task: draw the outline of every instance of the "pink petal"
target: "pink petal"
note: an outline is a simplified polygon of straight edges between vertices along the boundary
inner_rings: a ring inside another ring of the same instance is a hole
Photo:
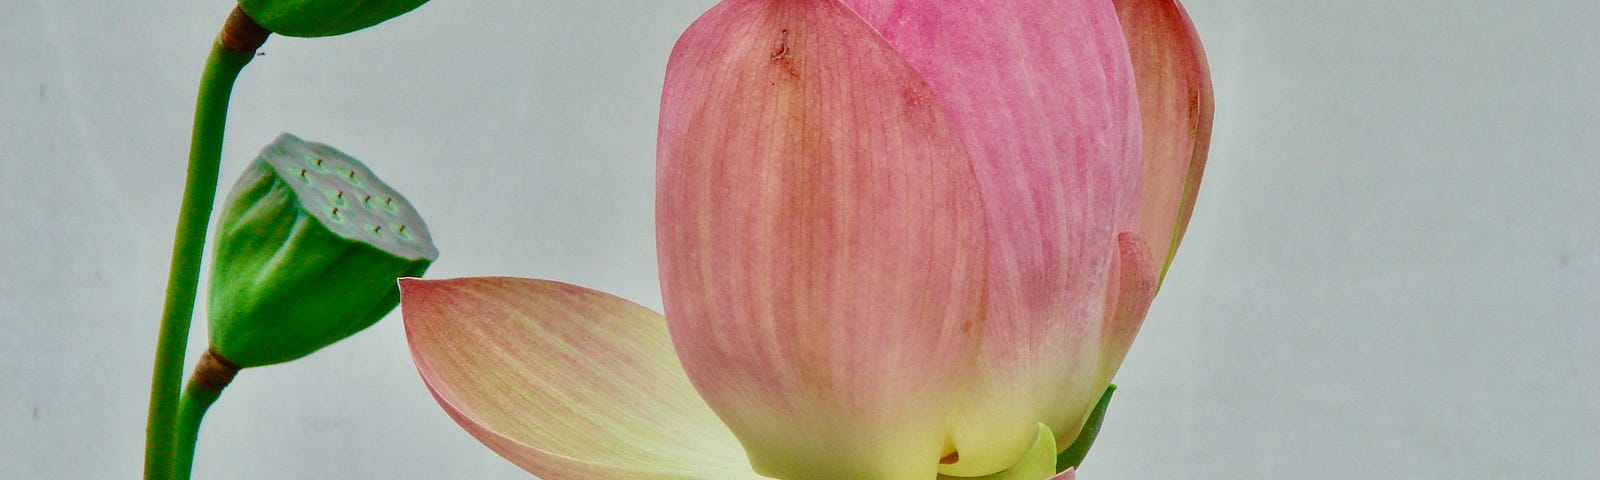
[[[1177,0],[1115,0],[1115,5],[1129,45],[1139,90],[1144,136],[1144,161],[1145,177],[1141,234],[1152,243],[1156,257],[1163,260],[1163,277],[1186,230],[1195,202],[1209,147],[1214,107],[1209,70],[1200,41],[1186,13]]]
[[[983,381],[964,406],[953,439],[962,461],[942,468],[943,473],[968,476],[988,474],[1008,465],[1032,443],[1036,423],[1043,422],[1056,432],[1074,432],[1106,385],[1098,380],[1099,339],[1115,233],[1138,229],[1141,136],[1132,68],[1116,14],[1109,2],[1090,0],[1018,0],[919,2],[904,0],[846,0],[926,78],[938,100],[948,108],[973,156],[990,224],[989,304],[980,369]]]
[[[1109,383],[1124,359],[1143,321],[1156,293],[1160,267],[1147,244],[1139,235],[1131,232],[1124,232],[1118,236],[1117,260],[1113,265],[1110,278],[1114,288],[1109,291],[1106,314],[1106,324],[1102,332],[1102,369],[1101,378],[1104,383]]]
[[[1075,471],[1070,469],[1057,474],[1048,480],[1075,480]]]
[[[684,366],[704,397],[741,440],[758,472],[785,479],[930,479],[945,452],[946,433],[976,350],[973,332],[982,328],[985,251],[982,206],[965,149],[929,87],[862,20],[834,0],[731,0],[714,7],[682,36],[669,61],[658,148],[658,248],[667,319]]]
[[[422,378],[446,412],[473,436],[507,459],[545,480],[670,479],[755,479],[736,441],[696,394],[676,361],[663,318],[647,309],[608,294],[556,282],[529,279],[484,277],[441,280],[401,279],[402,309],[412,354]]]

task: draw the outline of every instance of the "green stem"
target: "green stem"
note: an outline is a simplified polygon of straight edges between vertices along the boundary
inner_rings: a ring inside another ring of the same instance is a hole
[[[223,390],[232,379],[239,369],[211,351],[209,350],[202,356],[182,394],[175,437],[177,449],[173,458],[172,480],[190,480],[200,424],[207,410],[220,396]]]
[[[172,476],[172,480],[190,480],[199,427],[206,411],[220,397],[221,391],[198,388],[191,383],[182,393],[176,435],[176,447]]]
[[[144,478],[148,480],[166,479],[170,477],[175,438],[174,433],[183,363],[194,306],[202,252],[217,185],[221,148],[227,109],[232,88],[241,70],[253,58],[255,49],[266,39],[267,32],[237,9],[230,16],[209,55],[202,76],[197,97],[188,168],[175,236],[162,319],[158,336],[152,378],[147,430]]]

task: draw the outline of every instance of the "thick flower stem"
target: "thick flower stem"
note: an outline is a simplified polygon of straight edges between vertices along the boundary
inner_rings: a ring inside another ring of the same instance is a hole
[[[229,97],[237,76],[269,34],[236,7],[227,20],[208,57],[198,90],[187,175],[175,236],[162,319],[158,335],[152,378],[147,430],[144,479],[149,480],[167,479],[171,475],[180,384],[191,319],[193,313],[202,252],[217,185],[222,141]]]
[[[181,397],[176,435],[176,448],[172,476],[172,480],[188,480],[191,474],[200,425],[207,410],[219,397],[223,390],[238,372],[239,368],[208,349],[200,359]]]

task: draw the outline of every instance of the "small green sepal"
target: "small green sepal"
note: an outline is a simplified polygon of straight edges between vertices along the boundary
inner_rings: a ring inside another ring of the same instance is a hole
[[[296,37],[318,37],[339,35],[363,29],[409,12],[424,4],[428,0],[239,0],[238,5],[260,25],[277,34]]]
[[[1057,455],[1055,468],[1058,473],[1070,468],[1076,469],[1081,465],[1098,434],[1108,405],[1117,387],[1111,383],[1107,388],[1101,399],[1097,403],[1081,430],[1075,441]]]
[[[219,227],[210,286],[209,322],[212,350],[242,368],[279,363],[299,358],[351,335],[378,321],[398,304],[397,278],[421,276],[438,254],[424,223],[410,203],[355,159],[331,147],[284,134],[266,148],[238,180],[225,203]]]

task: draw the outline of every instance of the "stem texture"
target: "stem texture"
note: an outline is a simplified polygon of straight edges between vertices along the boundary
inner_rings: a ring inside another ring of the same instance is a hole
[[[206,411],[220,396],[223,390],[240,369],[209,349],[200,359],[181,397],[176,434],[176,448],[172,476],[172,480],[190,480],[199,429]]]
[[[193,312],[202,253],[217,186],[222,142],[230,94],[238,75],[267,37],[267,32],[236,7],[225,24],[207,59],[197,96],[186,181],[177,224],[161,323],[159,329],[152,375],[150,401],[148,414],[144,479],[149,480],[167,479],[171,475],[179,397],[179,387]]]

